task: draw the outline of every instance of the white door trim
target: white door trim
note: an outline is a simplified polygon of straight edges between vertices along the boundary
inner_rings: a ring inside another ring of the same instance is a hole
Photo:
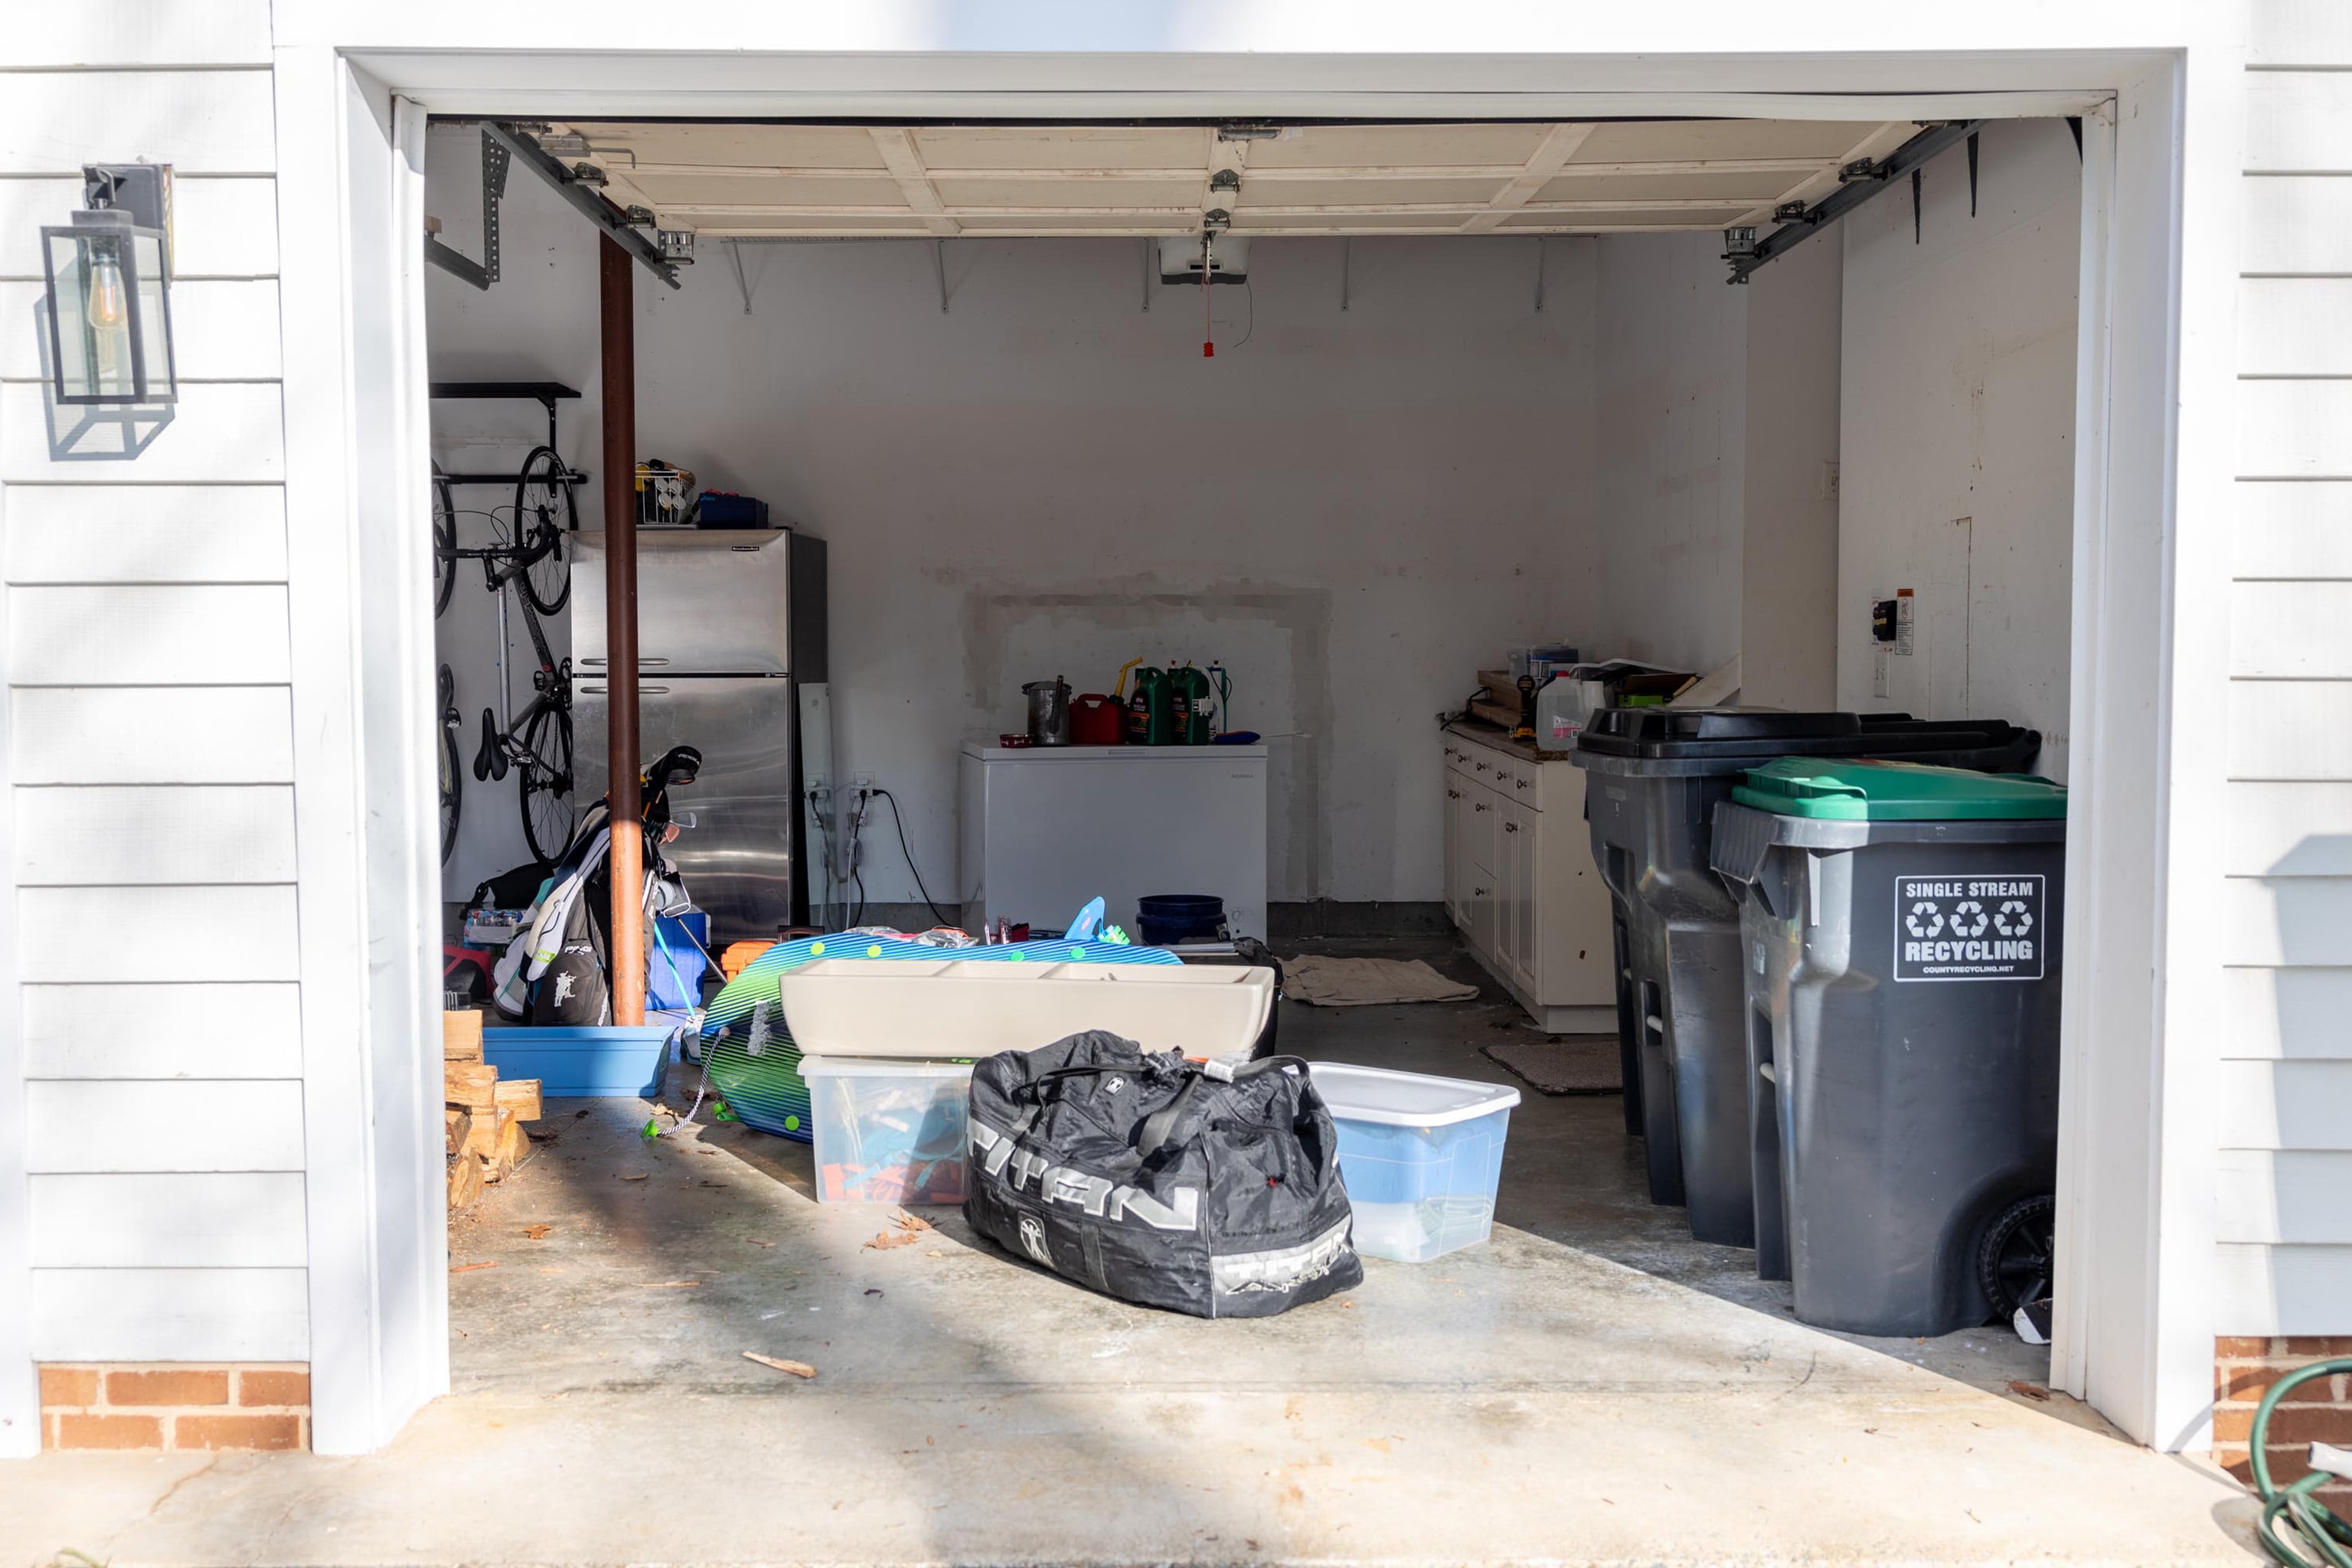
[[[328,48],[276,51],[289,562],[301,993],[313,1449],[325,1454],[366,1453],[387,1443],[417,1407],[447,1387],[446,1221],[439,1110],[437,837],[428,748],[432,688],[421,268],[423,115]]]

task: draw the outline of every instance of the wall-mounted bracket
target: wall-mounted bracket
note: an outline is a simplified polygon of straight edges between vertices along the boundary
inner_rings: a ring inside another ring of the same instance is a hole
[[[484,123],[485,135],[497,141],[524,168],[534,174],[628,254],[674,289],[681,286],[677,268],[642,231],[628,224],[625,214],[573,171],[541,149],[534,139],[513,124],[493,121]]]
[[[482,261],[478,264],[441,241],[436,233],[428,231],[425,238],[425,259],[478,289],[487,290],[500,276],[499,205],[504,193],[510,156],[507,149],[492,138],[486,127],[482,137],[481,204]]]
[[[1751,251],[1726,256],[1730,268],[1729,284],[1744,284],[1758,268],[1822,230],[1883,190],[1898,175],[1915,173],[1940,153],[1974,136],[1987,121],[1974,120],[1942,123],[1927,127],[1881,160],[1858,160],[1840,171],[1840,186],[1793,220],[1783,219],[1781,226],[1756,241]]]

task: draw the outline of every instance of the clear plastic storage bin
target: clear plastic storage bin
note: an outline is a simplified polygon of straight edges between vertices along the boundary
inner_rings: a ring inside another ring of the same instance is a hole
[[[803,1056],[799,1068],[809,1092],[815,1183],[820,1202],[869,1202],[908,1205],[955,1205],[964,1201],[970,1063]]]
[[[1509,1112],[1521,1098],[1514,1088],[1398,1071],[1320,1062],[1310,1064],[1311,1078],[1336,1121],[1340,1168],[1351,1203],[1355,1246],[1367,1256],[1405,1262],[1422,1262],[1486,1240],[1490,1234]]]

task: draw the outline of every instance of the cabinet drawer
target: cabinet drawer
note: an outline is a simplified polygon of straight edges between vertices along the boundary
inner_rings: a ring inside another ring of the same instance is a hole
[[[1546,770],[1543,764],[1521,761],[1515,763],[1512,779],[1503,787],[1514,803],[1523,810],[1533,812],[1542,810],[1541,799],[1543,776]]]
[[[1499,754],[1481,746],[1473,745],[1465,747],[1468,773],[1473,782],[1495,788],[1504,761]]]

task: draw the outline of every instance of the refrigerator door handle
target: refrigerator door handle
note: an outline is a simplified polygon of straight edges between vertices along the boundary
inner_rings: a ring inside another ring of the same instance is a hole
[[[667,658],[641,655],[638,660],[640,668],[667,666],[671,661]],[[578,660],[581,665],[602,667],[608,663],[606,656],[586,656]]]
[[[671,689],[667,686],[640,683],[637,689],[641,695],[657,695],[667,694]],[[607,695],[609,690],[607,684],[583,684],[580,689],[584,695]]]

